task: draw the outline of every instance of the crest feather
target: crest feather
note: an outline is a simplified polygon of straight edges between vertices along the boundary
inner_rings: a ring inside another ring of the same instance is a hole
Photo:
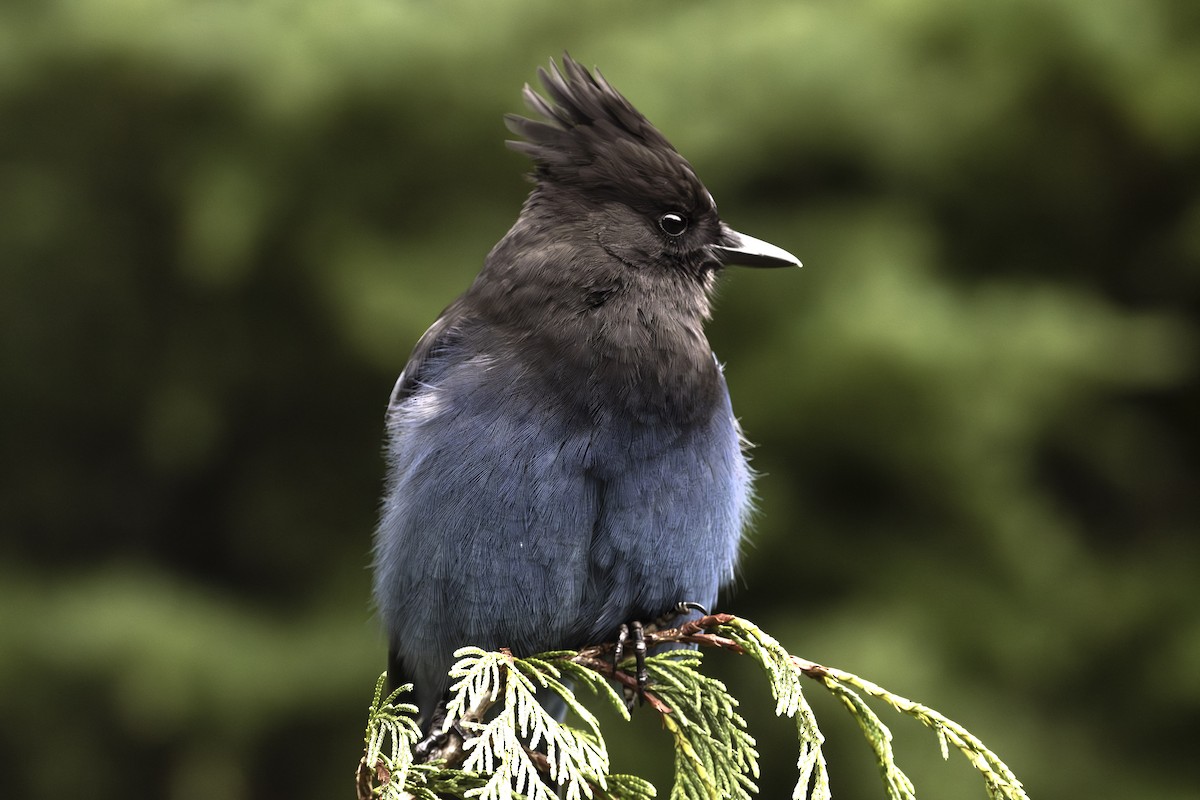
[[[614,197],[633,204],[694,203],[707,194],[689,164],[666,139],[633,105],[607,82],[598,70],[590,71],[564,53],[561,68],[551,60],[549,69],[539,68],[538,73],[545,97],[526,84],[523,94],[527,106],[543,119],[531,119],[511,114],[505,116],[506,126],[522,139],[506,143],[511,149],[528,155],[535,163],[535,182],[582,188],[599,197]]]

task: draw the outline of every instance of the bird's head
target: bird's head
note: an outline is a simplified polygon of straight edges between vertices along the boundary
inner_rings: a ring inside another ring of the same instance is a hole
[[[524,94],[527,105],[543,119],[535,120],[511,114],[505,118],[510,130],[522,138],[507,144],[533,159],[535,188],[525,209],[532,215],[542,211],[557,224],[594,236],[607,253],[633,269],[660,267],[706,279],[722,265],[769,267],[800,266],[798,259],[780,248],[739,233],[720,221],[714,200],[693,169],[659,131],[596,71],[591,72],[565,54],[560,68],[551,61],[550,69],[538,71],[547,96],[543,97],[527,85]]]

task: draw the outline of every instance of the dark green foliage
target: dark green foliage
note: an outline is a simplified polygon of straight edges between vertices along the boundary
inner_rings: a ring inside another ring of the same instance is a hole
[[[728,277],[711,331],[760,472],[760,512],[738,591],[723,607],[757,620],[795,652],[846,667],[950,713],[1002,753],[1034,797],[1192,797],[1200,708],[1200,435],[1197,320],[1200,292],[1200,13],[1194,0],[1022,0],[843,4],[431,3],[397,0],[221,2],[10,2],[0,7],[0,640],[0,797],[349,797],[363,687],[383,668],[383,646],[369,617],[366,565],[379,481],[382,407],[411,346],[517,215],[526,163],[503,148],[502,113],[521,110],[519,87],[564,47],[617,84],[697,167],[731,225],[795,251],[807,266],[783,283],[745,272]],[[924,732],[896,731],[895,750],[924,799],[977,794],[977,776],[945,766]],[[877,771],[854,729],[826,728],[830,781],[845,797],[878,796]],[[794,780],[793,726],[758,737],[764,797],[786,796]],[[637,720],[612,748],[614,768],[666,784],[671,755],[646,744]],[[755,732],[772,701],[739,691],[755,668],[738,664],[721,673]]]

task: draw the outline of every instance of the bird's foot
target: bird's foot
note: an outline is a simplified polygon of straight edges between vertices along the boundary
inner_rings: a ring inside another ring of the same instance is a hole
[[[627,624],[623,623],[619,626],[617,639],[613,654],[613,667],[615,672],[618,668],[625,655],[625,650],[632,635],[632,645],[635,661],[635,671],[636,691],[638,702],[643,702],[645,689],[649,682],[649,675],[645,662],[647,651],[644,625],[639,621],[634,621]]]
[[[455,758],[462,754],[467,735],[457,720],[447,728],[444,723],[446,714],[444,703],[439,703],[432,718],[428,735],[413,747],[413,760],[417,763],[425,763],[435,760],[443,760],[449,763],[461,763],[462,758]]]
[[[648,628],[651,632],[668,628],[681,616],[697,612],[702,616],[708,616],[708,610],[701,604],[689,601],[678,602],[673,609],[647,624],[637,621],[620,624],[616,642],[613,652],[613,667],[615,672],[625,657],[627,647],[632,647],[635,663],[634,676],[637,689],[630,687],[635,694],[629,698],[631,702],[635,698],[639,705],[645,701],[645,694],[650,678],[646,665],[646,659],[648,648],[645,637]]]
[[[413,747],[413,760],[417,763],[425,763],[433,759],[436,753],[442,751],[449,742],[450,731],[433,730],[423,739]]]

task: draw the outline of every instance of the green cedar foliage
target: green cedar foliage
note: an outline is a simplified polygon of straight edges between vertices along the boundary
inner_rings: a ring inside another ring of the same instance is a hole
[[[383,700],[384,675],[379,678],[367,723],[366,748],[358,773],[359,800],[452,797],[486,800],[568,800],[657,797],[656,787],[637,776],[610,773],[608,752],[596,716],[578,701],[571,684],[585,686],[608,701],[627,722],[630,718],[625,700],[612,685],[636,686],[628,659],[615,671],[605,657],[611,645],[518,658],[506,651],[490,652],[470,646],[459,650],[441,740],[430,763],[413,763],[413,748],[421,738],[413,705],[396,702],[412,686],[403,686]],[[746,620],[722,613],[648,636],[648,642],[697,644],[747,656],[763,669],[776,702],[776,713],[796,720],[798,760],[793,800],[829,800],[831,794],[820,730],[802,689],[803,681],[812,680],[839,699],[859,725],[876,758],[888,800],[915,800],[915,786],[896,763],[890,730],[866,701],[865,695],[923,723],[935,733],[945,759],[952,744],[982,776],[990,800],[1029,800],[1020,782],[1000,758],[962,726],[931,708],[896,695],[861,677],[790,655],[776,640]],[[699,650],[673,648],[645,660],[651,681],[644,695],[674,741],[675,765],[671,800],[747,800],[758,791],[759,759],[756,743],[725,684],[700,672],[703,657]],[[548,692],[564,700],[575,721],[560,723],[539,704],[539,692]]]

